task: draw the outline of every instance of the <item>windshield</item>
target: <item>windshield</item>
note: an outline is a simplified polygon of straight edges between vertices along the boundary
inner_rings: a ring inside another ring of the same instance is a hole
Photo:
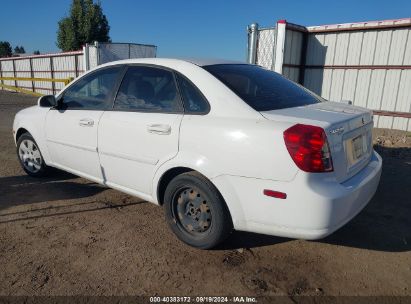
[[[257,111],[267,111],[307,105],[317,103],[323,101],[321,97],[318,96],[299,85],[274,72],[255,65],[239,64],[223,64],[219,65],[212,65],[202,67],[221,81],[248,104]]]

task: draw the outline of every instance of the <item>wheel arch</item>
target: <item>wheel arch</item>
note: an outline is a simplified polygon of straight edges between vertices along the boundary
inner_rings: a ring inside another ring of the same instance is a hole
[[[17,142],[19,140],[20,136],[24,134],[24,133],[28,133],[31,134],[26,128],[22,127],[20,127],[17,131],[15,137],[15,141]]]
[[[22,124],[17,126],[15,136],[14,134],[15,144],[17,145],[19,138],[24,134],[29,134],[34,139],[40,150],[42,154],[44,161],[48,166],[51,162],[48,149],[44,138],[33,125],[29,124]]]
[[[244,221],[245,219],[244,212],[234,189],[227,180],[224,176],[217,178],[210,178],[201,172],[190,167],[184,166],[177,166],[169,168],[163,173],[159,179],[159,181],[156,185],[156,191],[153,192],[156,197],[155,203],[161,206],[164,204],[164,196],[166,188],[169,183],[172,179],[181,174],[187,172],[195,172],[202,175],[209,180],[211,184],[215,187],[221,196],[228,209],[231,219],[235,229],[244,229]]]
[[[158,203],[160,206],[164,204],[164,197],[165,191],[168,185],[172,179],[181,174],[184,173],[193,171],[194,172],[199,172],[191,168],[182,166],[177,166],[179,167],[173,167],[164,172],[161,176],[157,184],[157,188],[156,192],[157,198]]]
[[[180,151],[176,157],[161,164],[157,169],[152,182],[152,190],[151,194],[154,204],[163,205],[164,201],[164,192],[168,184],[173,178],[182,173],[191,171],[199,173],[209,180],[222,196],[231,216],[235,229],[239,228],[243,228],[243,224],[245,217],[241,202],[237,195],[235,188],[231,183],[220,167],[215,166],[213,162],[208,159],[205,155],[201,155],[187,151]]]

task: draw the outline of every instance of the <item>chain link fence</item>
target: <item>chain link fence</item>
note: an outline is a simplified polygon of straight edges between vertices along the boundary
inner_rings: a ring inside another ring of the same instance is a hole
[[[98,43],[98,64],[102,64],[113,61],[130,58],[147,58],[156,57],[156,46],[150,45],[137,44],[129,43]]]
[[[276,36],[276,28],[271,28],[269,29],[263,29],[259,30],[258,34],[257,49],[256,64],[264,67],[268,69],[273,69],[274,60],[275,56]]]

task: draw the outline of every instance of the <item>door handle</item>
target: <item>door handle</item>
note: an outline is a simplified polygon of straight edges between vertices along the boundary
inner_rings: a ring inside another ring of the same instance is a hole
[[[79,124],[81,126],[85,126],[92,127],[94,124],[94,120],[87,118],[82,118],[84,119],[80,119]]]
[[[150,133],[161,135],[167,135],[171,134],[171,127],[170,125],[158,124],[149,124],[151,125],[147,125],[147,131]]]

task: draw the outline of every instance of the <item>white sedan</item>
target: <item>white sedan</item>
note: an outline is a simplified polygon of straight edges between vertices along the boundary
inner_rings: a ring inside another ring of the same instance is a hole
[[[50,167],[58,168],[159,205],[164,205],[166,220],[177,237],[192,246],[200,248],[211,248],[224,240],[233,229],[294,238],[313,239],[323,238],[347,223],[369,202],[376,190],[380,179],[382,159],[372,148],[372,111],[346,104],[329,102],[276,73],[254,65],[220,61],[187,61],[171,59],[133,59],[106,64],[86,73],[71,83],[56,96],[42,96],[37,105],[20,111],[15,117],[13,129],[19,160],[27,174],[37,177],[47,174]]]

